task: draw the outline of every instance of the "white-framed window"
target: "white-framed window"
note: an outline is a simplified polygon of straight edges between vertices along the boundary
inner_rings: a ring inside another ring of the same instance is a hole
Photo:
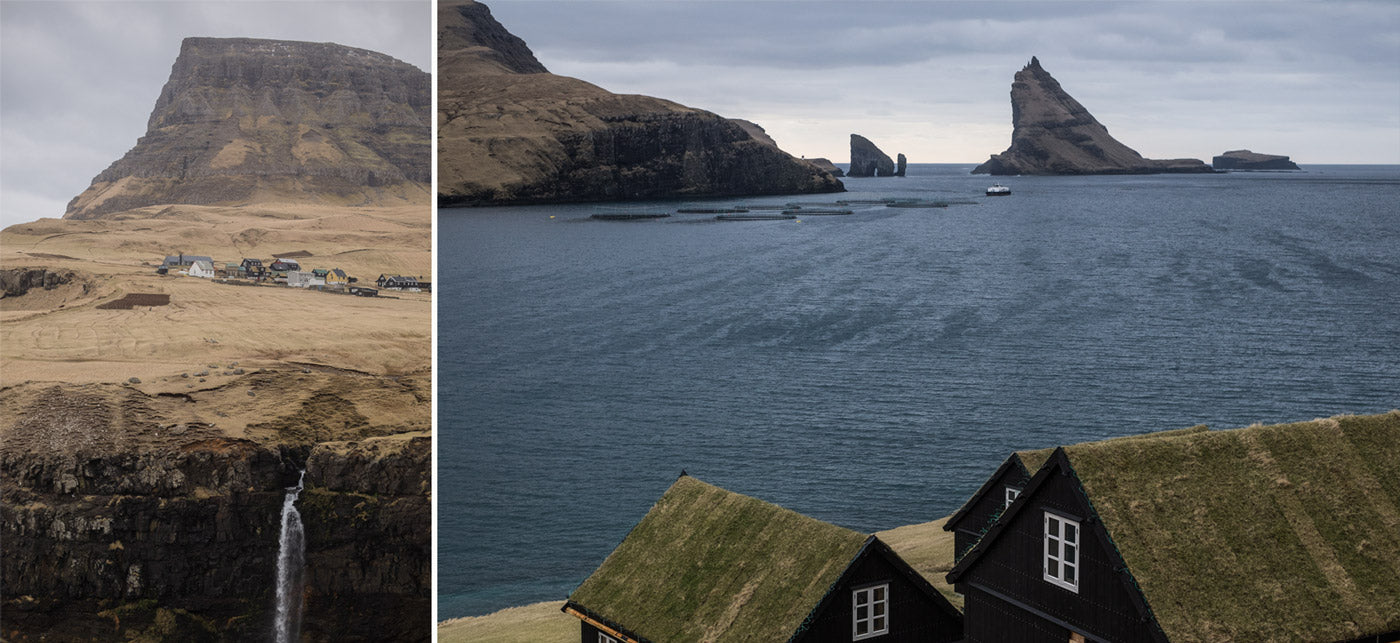
[[[889,633],[888,595],[889,584],[882,584],[853,590],[853,640],[862,640]]]
[[[1079,567],[1080,527],[1078,522],[1046,511],[1044,515],[1044,544],[1043,579],[1053,584],[1077,593],[1079,582]]]
[[[1021,494],[1021,489],[1016,487],[1006,486],[1005,489],[1004,504],[1003,509],[1008,508],[1012,502]]]
[[[598,632],[598,636],[597,643],[619,643],[618,640],[602,632]]]

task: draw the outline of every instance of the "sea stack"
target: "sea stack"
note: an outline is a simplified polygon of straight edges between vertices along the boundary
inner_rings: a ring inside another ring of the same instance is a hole
[[[241,205],[256,202],[312,201],[333,205],[393,205],[424,201],[431,185],[431,80],[428,73],[384,54],[333,44],[239,38],[186,38],[148,121],[148,131],[132,149],[95,178],[89,188],[69,202],[64,218],[90,219],[145,206],[174,204]]]
[[[907,157],[902,153],[897,153],[895,176],[902,177],[906,175],[907,163]]]
[[[837,178],[778,149],[774,143],[756,138],[744,124],[658,98],[615,94],[581,80],[550,74],[524,43],[494,19],[486,5],[468,0],[453,0],[438,3],[439,47],[439,205],[451,206],[836,192],[845,189]]]
[[[1301,168],[1290,160],[1288,156],[1255,153],[1246,149],[1225,152],[1221,155],[1215,156],[1212,161],[1212,166],[1217,170],[1300,170]]]
[[[1013,130],[1011,146],[1001,154],[996,154],[973,170],[973,174],[1016,175],[1148,174],[1155,173],[1208,173],[1214,170],[1198,159],[1157,160],[1144,158],[1137,152],[1116,140],[1083,106],[1062,89],[1059,83],[1034,58],[1015,76],[1011,91]]]
[[[852,177],[879,177],[894,176],[896,171],[895,162],[868,139],[860,135],[852,133],[850,137],[850,150],[851,158],[848,175]]]

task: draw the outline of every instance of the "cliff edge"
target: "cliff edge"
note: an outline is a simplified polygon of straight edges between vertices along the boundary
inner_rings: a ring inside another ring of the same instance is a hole
[[[508,32],[482,3],[463,0],[438,4],[439,46],[439,205],[454,206],[830,192],[843,191],[843,185],[831,175],[780,151],[775,145],[755,138],[744,125],[705,111],[646,96],[614,94],[587,82],[549,73],[520,39]]]
[[[1013,130],[1011,147],[1000,154],[996,154],[973,170],[973,174],[1016,175],[1148,174],[1157,173],[1208,173],[1214,170],[1198,159],[1155,160],[1142,157],[1139,153],[1116,140],[1082,105],[1061,88],[1060,84],[1034,58],[1015,75],[1011,91]]]
[[[335,205],[394,205],[422,201],[431,182],[430,136],[431,80],[428,73],[381,53],[333,44],[239,38],[186,38],[148,121],[148,131],[129,152],[93,179],[91,186],[69,203],[64,218],[90,219],[145,206],[166,204],[241,205],[257,202],[317,202]]]

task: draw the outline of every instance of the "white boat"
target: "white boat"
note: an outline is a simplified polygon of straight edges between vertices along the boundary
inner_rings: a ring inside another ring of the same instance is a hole
[[[986,189],[986,196],[999,196],[1010,195],[1011,191],[1009,187],[998,184],[994,184],[994,185]]]

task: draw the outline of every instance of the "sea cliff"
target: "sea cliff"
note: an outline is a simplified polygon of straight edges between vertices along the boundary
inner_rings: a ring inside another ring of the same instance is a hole
[[[439,3],[439,205],[450,206],[835,192],[845,189],[834,176],[781,151],[765,135],[756,139],[750,127],[712,113],[647,96],[614,94],[587,82],[548,73],[526,46],[493,18],[485,5],[469,0]]]

